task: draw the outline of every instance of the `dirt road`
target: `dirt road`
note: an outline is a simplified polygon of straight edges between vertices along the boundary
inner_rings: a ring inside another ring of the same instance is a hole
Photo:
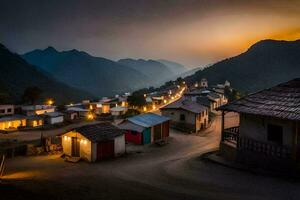
[[[33,199],[122,199],[152,199],[158,200],[163,199],[231,199],[256,199],[270,199],[274,200],[281,199],[300,199],[300,183],[293,181],[261,176],[228,168],[200,160],[199,156],[203,153],[217,148],[220,136],[219,116],[208,131],[204,136],[188,135],[172,130],[170,140],[168,145],[161,147],[154,146],[146,147],[144,152],[138,153],[132,153],[121,158],[92,164],[84,162],[73,164],[64,162],[57,156],[24,157],[10,160],[7,165],[7,175],[4,179],[10,184],[0,191],[1,195],[5,199],[23,199],[29,197]],[[226,119],[227,124],[236,122],[234,117]]]

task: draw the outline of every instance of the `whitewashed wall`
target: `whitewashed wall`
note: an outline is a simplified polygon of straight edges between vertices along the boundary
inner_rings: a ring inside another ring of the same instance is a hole
[[[123,133],[122,135],[115,138],[114,141],[114,150],[115,156],[117,156],[121,155],[125,153],[125,136]]]
[[[80,140],[83,140],[83,142],[80,142],[80,157],[85,160],[90,161],[92,161],[92,149],[91,141],[90,141],[84,137],[79,133],[77,133],[72,131],[62,135],[62,140],[63,152],[67,155],[71,156],[72,150],[72,141],[71,137],[76,137]],[[65,137],[63,136],[67,136],[67,140]],[[84,142],[85,140],[86,142],[86,143]]]
[[[268,142],[267,137],[267,128],[268,124],[279,125],[283,127],[283,145],[286,145],[291,146],[293,142],[294,127],[293,122],[286,120],[281,120],[273,118],[256,116],[252,115],[241,114],[240,117],[240,132],[241,136],[242,136],[257,140],[264,142]]]
[[[57,116],[59,117],[55,117],[49,118],[50,125],[51,124],[62,123],[64,121],[64,117],[62,116]]]

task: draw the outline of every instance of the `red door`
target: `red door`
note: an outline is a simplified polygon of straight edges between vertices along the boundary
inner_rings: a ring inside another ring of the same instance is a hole
[[[110,158],[114,157],[114,141],[112,140],[110,141],[105,141],[97,143],[97,160],[101,160]]]

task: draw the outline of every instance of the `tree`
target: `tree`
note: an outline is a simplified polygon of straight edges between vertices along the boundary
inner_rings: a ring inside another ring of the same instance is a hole
[[[28,103],[33,104],[41,97],[42,91],[41,89],[35,86],[31,87],[26,88],[22,97],[23,102],[24,102]]]
[[[136,106],[140,107],[145,105],[146,103],[145,97],[141,94],[135,94],[137,95],[133,95],[129,96],[127,100],[130,106]]]

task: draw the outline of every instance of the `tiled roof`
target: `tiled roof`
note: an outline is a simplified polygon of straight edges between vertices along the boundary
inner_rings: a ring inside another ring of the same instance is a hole
[[[181,109],[189,111],[195,113],[200,113],[206,110],[207,108],[205,106],[193,101],[186,99],[182,98],[174,102],[169,104],[162,108],[160,109]]]
[[[140,126],[145,127],[151,127],[160,124],[169,120],[171,120],[167,117],[163,116],[152,113],[145,113],[147,114],[143,114],[128,118],[128,122],[129,121]]]
[[[220,107],[219,110],[239,112],[240,113],[254,114],[257,115],[274,117],[283,119],[294,120],[300,120],[300,78],[298,78],[278,85],[274,87],[260,91],[256,93],[248,95],[247,96]]]
[[[108,123],[102,123],[90,125],[86,125],[75,129],[74,131],[75,131],[81,134],[88,139],[93,142],[96,142],[108,140],[112,139],[123,134],[123,131],[110,123],[106,122]]]

